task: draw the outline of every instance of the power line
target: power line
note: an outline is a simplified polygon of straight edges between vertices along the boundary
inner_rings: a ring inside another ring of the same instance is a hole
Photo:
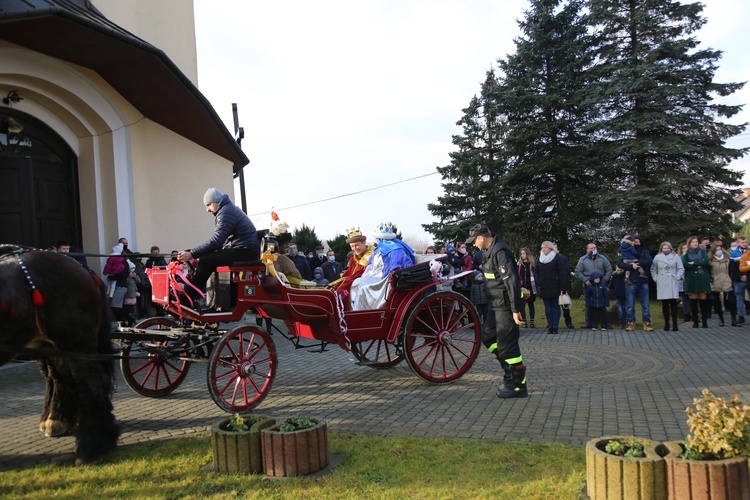
[[[431,172],[433,173],[426,174],[375,187],[336,196],[320,200],[308,202],[292,206],[264,211],[247,215],[250,217],[267,214],[273,211],[289,210],[306,206],[325,202],[367,192],[392,186],[422,178],[438,174],[438,172]]]

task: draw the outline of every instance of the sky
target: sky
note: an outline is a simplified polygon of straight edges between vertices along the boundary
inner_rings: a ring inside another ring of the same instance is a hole
[[[232,103],[237,103],[240,123],[246,134],[241,146],[251,162],[245,169],[248,214],[258,228],[270,227],[272,209],[292,228],[311,226],[321,240],[331,239],[354,226],[369,236],[380,222],[393,222],[408,241],[427,246],[433,239],[420,225],[437,221],[426,207],[444,193],[436,167],[450,164],[451,136],[462,133],[456,122],[484,79],[486,71],[497,66],[496,61],[515,51],[514,38],[520,35],[517,22],[528,7],[528,0],[432,0],[324,1],[194,0],[199,86],[229,129],[233,130]],[[707,0],[704,15],[709,21],[697,35],[703,46],[724,51],[715,82],[750,81],[750,32],[745,24],[750,15],[750,3],[745,0]],[[744,187],[750,187],[750,156],[731,163],[731,169],[744,172]],[[722,101],[728,104],[750,103],[750,85]],[[750,147],[750,129],[727,143],[732,148]],[[730,122],[750,123],[750,106]]]

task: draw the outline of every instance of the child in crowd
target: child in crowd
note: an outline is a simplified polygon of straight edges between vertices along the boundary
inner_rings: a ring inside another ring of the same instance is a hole
[[[140,293],[138,290],[138,286],[141,281],[136,272],[136,266],[132,261],[128,260],[129,270],[129,274],[127,280],[127,289],[123,303],[123,308],[127,318],[128,326],[132,327],[135,323],[136,318],[136,314],[135,306]]]
[[[638,257],[638,253],[634,245],[633,237],[629,235],[625,235],[621,241],[621,244],[619,248],[619,252],[625,264],[636,264],[639,262]],[[625,284],[628,285],[632,284],[630,277],[631,270],[625,271]],[[638,271],[641,278],[646,278],[645,270],[639,266]]]
[[[322,267],[316,267],[313,272],[314,276],[313,280],[316,284],[316,286],[320,287],[324,287],[329,284],[329,280],[324,277],[324,272]]]
[[[601,330],[604,331],[609,328],[609,324],[607,310],[609,306],[609,300],[607,288],[603,282],[603,275],[595,271],[589,276],[590,285],[585,286],[585,291],[586,307],[588,308],[592,326],[592,330],[597,330],[597,324],[601,325]]]
[[[486,317],[488,310],[488,301],[485,288],[485,281],[482,272],[477,270],[473,274],[474,278],[471,286],[470,295],[470,299],[474,305],[475,305],[481,321],[483,323]]]

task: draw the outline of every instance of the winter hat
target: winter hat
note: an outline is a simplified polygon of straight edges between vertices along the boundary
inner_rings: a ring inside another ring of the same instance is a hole
[[[211,187],[205,192],[203,199],[204,204],[212,203],[216,202],[217,204],[221,199],[223,195],[217,188]]]
[[[603,276],[603,275],[597,271],[596,271],[592,273],[591,274],[589,277],[589,281],[593,282],[595,279],[604,277]]]
[[[122,253],[124,249],[124,245],[121,243],[119,243],[113,247],[112,250],[113,254],[122,254]]]
[[[322,278],[323,276],[323,269],[320,267],[316,267],[314,271],[314,274],[315,278]]]
[[[448,254],[455,253],[456,250],[454,245],[447,243],[445,249],[446,247],[446,251]]]
[[[730,256],[730,258],[734,260],[738,260],[741,258],[742,254],[742,252],[739,247],[736,247],[735,249],[731,251]]]
[[[130,271],[134,271],[136,266],[135,265],[132,261],[129,260],[127,261],[129,268]]]
[[[477,270],[475,270],[473,274],[475,280],[476,279],[484,274],[481,271]]]

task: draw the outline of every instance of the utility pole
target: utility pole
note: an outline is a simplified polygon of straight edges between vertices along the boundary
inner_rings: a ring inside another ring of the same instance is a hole
[[[244,138],[244,128],[239,126],[238,112],[237,103],[232,103],[232,110],[234,126],[234,135],[237,143],[241,148],[241,143]],[[238,174],[240,183],[240,192],[242,209],[247,215],[247,206],[244,177],[244,167],[239,170]]]

